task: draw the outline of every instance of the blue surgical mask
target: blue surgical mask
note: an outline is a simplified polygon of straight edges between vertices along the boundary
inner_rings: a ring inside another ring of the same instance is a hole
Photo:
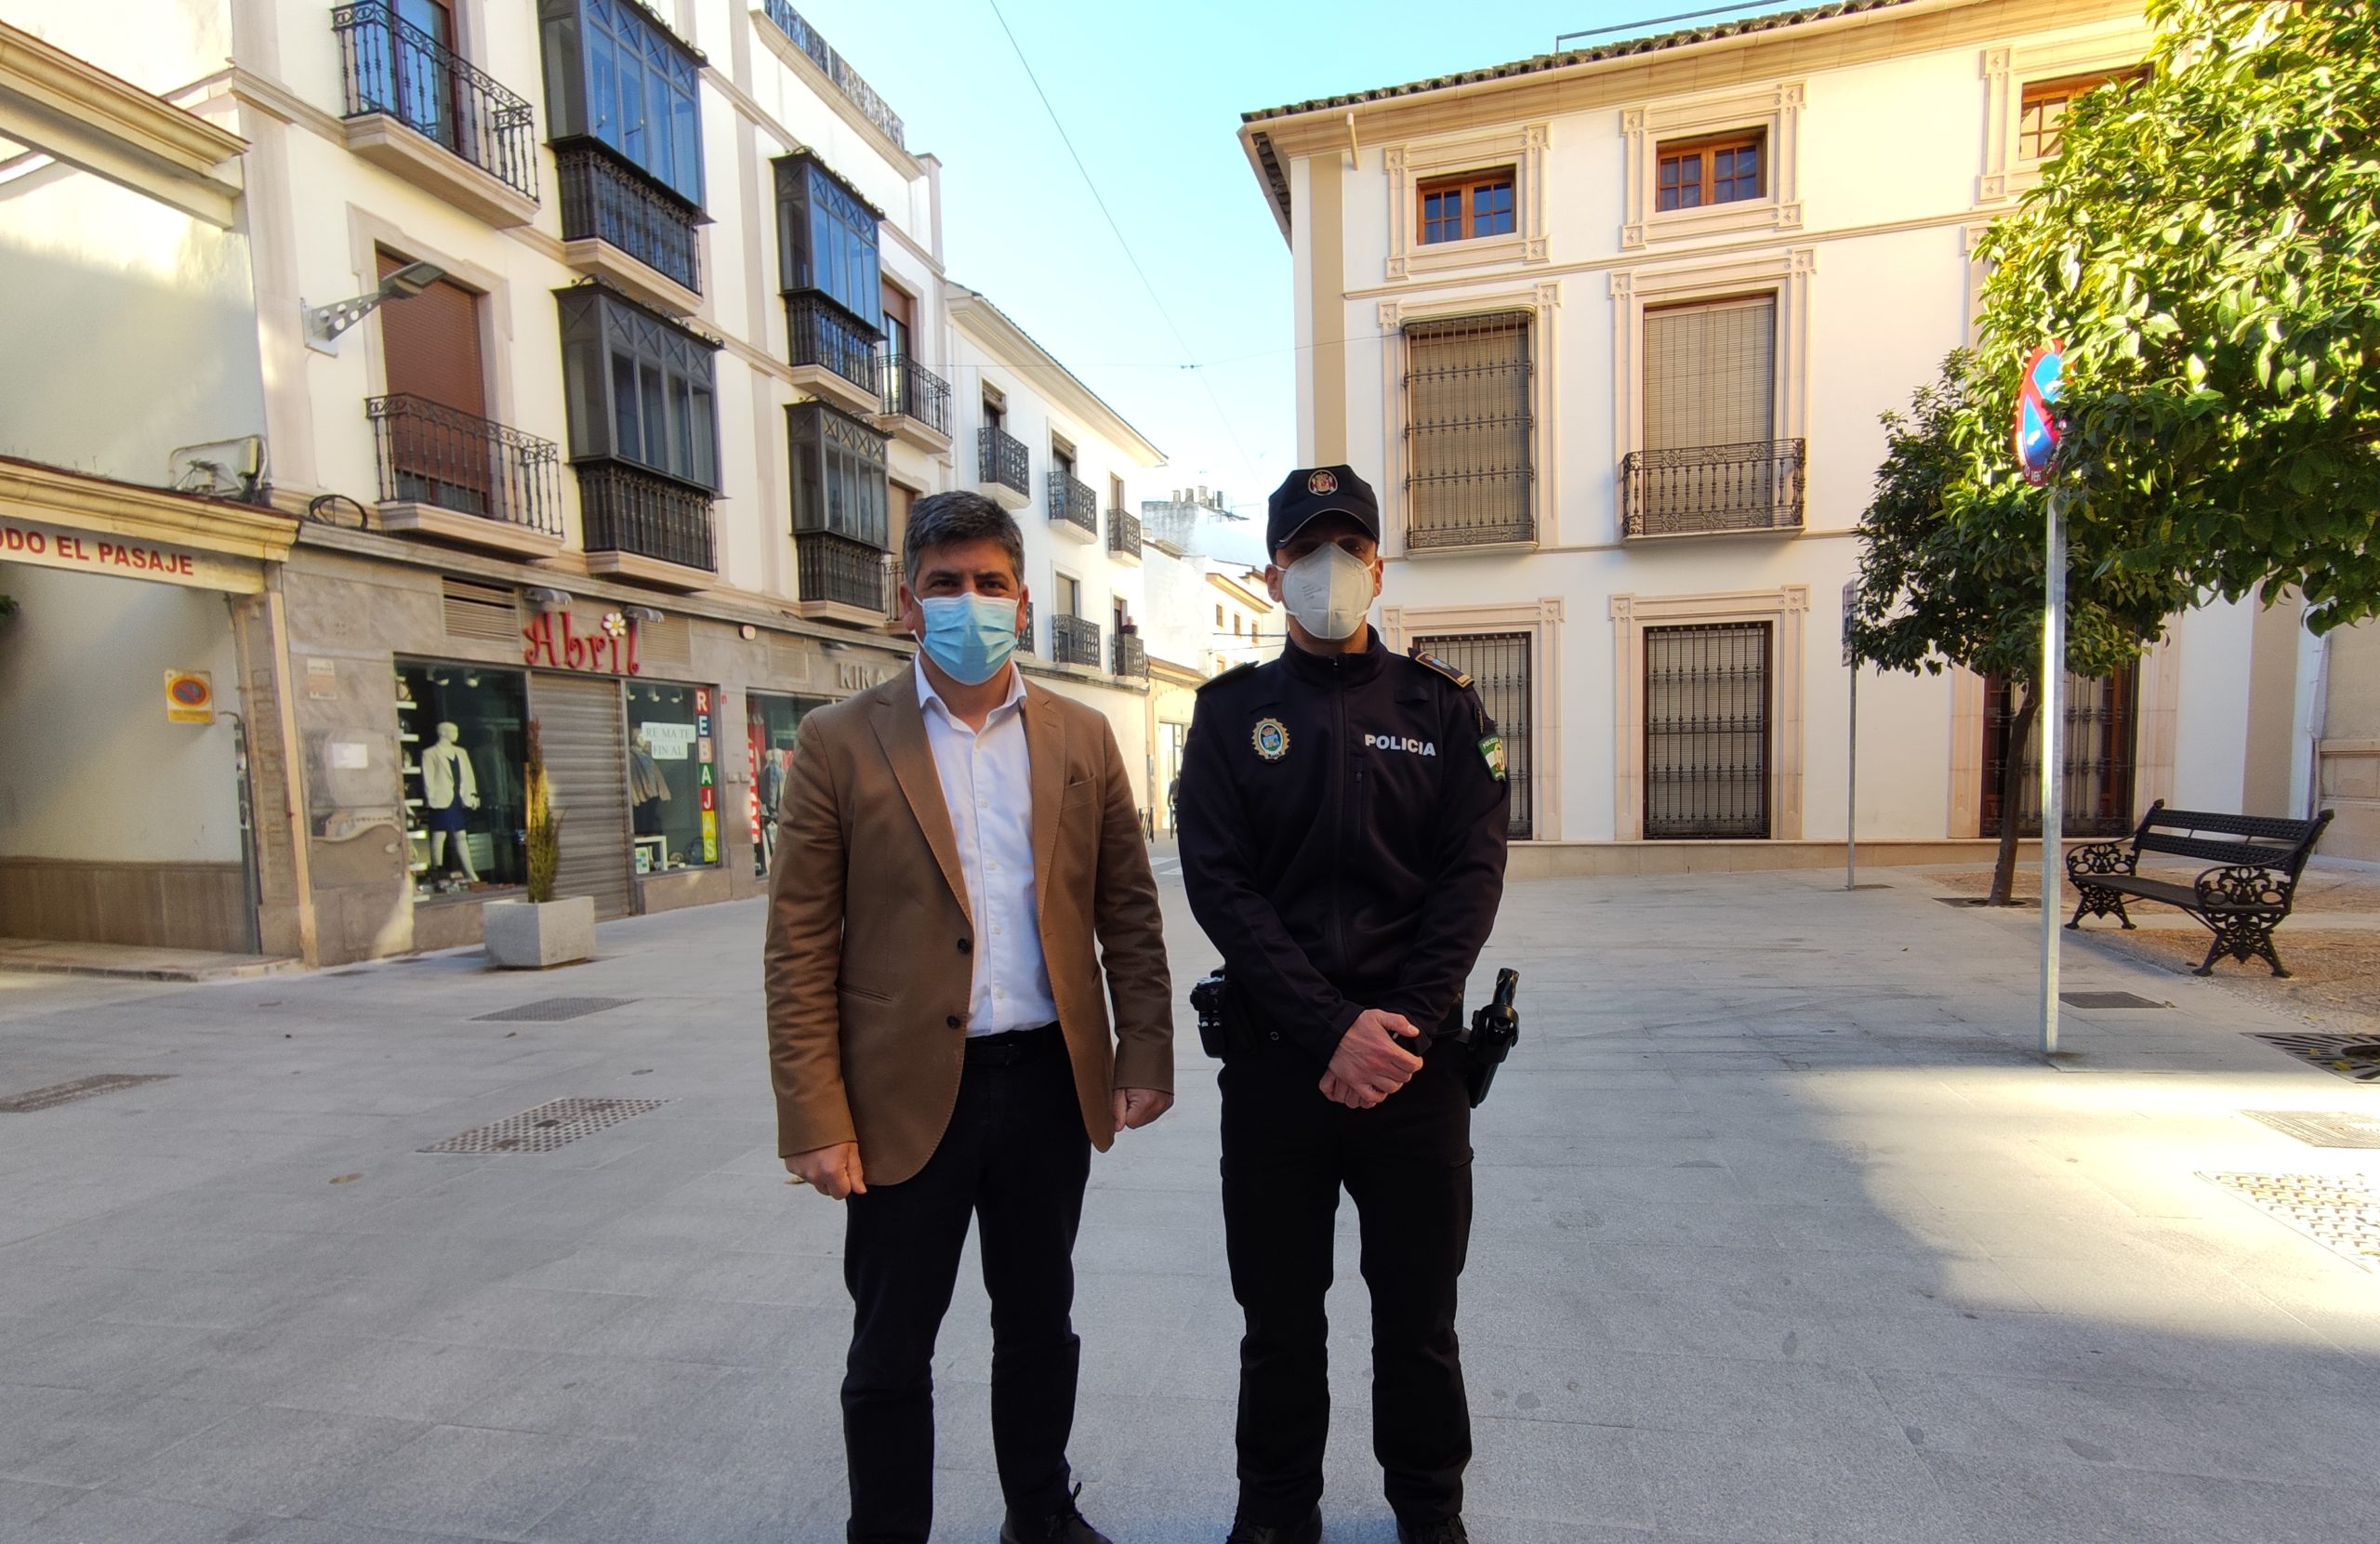
[[[964,684],[976,685],[991,680],[1008,661],[1016,642],[1017,603],[1014,599],[971,593],[919,599],[925,624],[921,644],[928,656],[949,676]]]

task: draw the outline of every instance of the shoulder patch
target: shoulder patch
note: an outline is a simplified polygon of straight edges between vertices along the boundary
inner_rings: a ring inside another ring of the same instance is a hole
[[[1253,672],[1258,666],[1256,662],[1247,662],[1235,666],[1202,682],[1196,690],[1202,693],[1212,688]]]
[[[1450,680],[1458,687],[1467,689],[1473,686],[1473,678],[1448,663],[1433,655],[1421,652],[1417,646],[1409,657],[1416,663],[1434,671]]]

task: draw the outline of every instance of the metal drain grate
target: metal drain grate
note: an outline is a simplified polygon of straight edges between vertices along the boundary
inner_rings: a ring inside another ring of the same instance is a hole
[[[2270,1111],[2245,1111],[2241,1114],[2280,1132],[2313,1146],[2334,1149],[2380,1150],[2380,1117],[2347,1112],[2307,1113]]]
[[[2353,1176],[2217,1173],[2202,1176],[2366,1269],[2380,1270],[2380,1195]]]
[[[476,1017],[473,1022],[562,1022],[594,1014],[631,1003],[637,999],[602,997],[555,997],[517,1006]]]
[[[1989,907],[1989,896],[1934,896],[1939,904],[1959,907],[1980,908]],[[2040,902],[2037,895],[2030,897],[2020,896],[2013,899],[2007,907],[1998,909],[2039,908]]]
[[[668,1101],[649,1099],[565,1098],[549,1102],[506,1119],[467,1131],[419,1152],[436,1154],[480,1154],[547,1152],[663,1105]]]
[[[2070,1007],[2088,1010],[2150,1010],[2170,1008],[2170,1003],[2147,998],[2127,991],[2072,991],[2060,994],[2061,1001]]]
[[[31,1113],[80,1100],[166,1079],[170,1075],[99,1075],[0,1099],[0,1113]]]
[[[2313,1065],[2360,1083],[2380,1083],[2380,1037],[2370,1036],[2284,1032],[2251,1034],[2250,1037],[2263,1041]]]

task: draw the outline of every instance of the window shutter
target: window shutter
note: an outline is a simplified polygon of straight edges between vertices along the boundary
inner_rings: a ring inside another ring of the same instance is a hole
[[[1775,439],[1775,297],[1765,296],[1647,311],[1646,318],[1645,448],[1655,450],[1743,444]]]
[[[389,394],[412,394],[479,418],[487,417],[477,295],[443,278],[416,296],[387,302],[379,310]],[[409,261],[382,250],[377,255],[378,275],[383,280]]]
[[[1419,548],[1529,540],[1533,538],[1529,312],[1508,312],[1407,324],[1407,386],[1410,511],[1408,544]]]

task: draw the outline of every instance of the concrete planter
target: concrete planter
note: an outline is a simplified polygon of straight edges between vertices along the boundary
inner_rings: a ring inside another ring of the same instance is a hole
[[[540,904],[524,901],[493,902],[483,907],[484,949],[489,964],[501,969],[543,969],[590,958],[594,945],[595,910],[592,897],[578,897]]]

